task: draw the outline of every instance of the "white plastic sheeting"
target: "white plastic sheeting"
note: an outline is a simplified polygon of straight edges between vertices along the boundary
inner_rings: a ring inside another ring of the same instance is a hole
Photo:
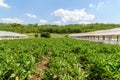
[[[12,32],[6,31],[0,31],[0,38],[27,38],[27,36],[25,35]]]
[[[84,33],[72,34],[68,35],[71,37],[81,37],[84,36],[82,37],[87,36],[108,36],[112,35],[110,36],[114,35],[112,36],[116,35],[120,35],[120,28],[113,28],[115,29],[103,30],[97,31]]]
[[[103,30],[97,31],[84,33],[72,34],[69,35],[69,37],[82,40],[86,40],[96,42],[101,42],[111,44],[120,44],[120,28],[113,28],[115,29]]]

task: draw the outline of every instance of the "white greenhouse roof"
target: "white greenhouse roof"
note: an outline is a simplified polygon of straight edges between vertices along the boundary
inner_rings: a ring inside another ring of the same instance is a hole
[[[28,37],[25,35],[16,33],[7,31],[0,31],[0,37]]]
[[[110,35],[120,35],[120,28],[115,28],[113,29],[105,30],[101,30],[92,32],[82,33],[74,34],[70,34],[70,37],[85,36],[102,36],[107,35],[105,36]]]

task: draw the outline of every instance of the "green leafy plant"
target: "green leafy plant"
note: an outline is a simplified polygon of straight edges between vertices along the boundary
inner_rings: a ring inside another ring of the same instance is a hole
[[[32,77],[37,75],[37,77],[41,78],[44,80],[107,80],[119,80],[120,78],[120,73],[119,75],[120,69],[120,46],[118,45],[102,44],[93,42],[76,40],[68,38],[47,38],[49,39],[43,38],[27,38],[29,39],[11,40],[1,40],[0,43],[0,80],[14,80],[17,78],[20,80],[25,80]],[[38,69],[38,64],[40,64],[40,66]],[[45,64],[43,66],[43,63],[47,63]],[[47,60],[46,58],[47,55]],[[42,71],[41,73],[39,72]]]

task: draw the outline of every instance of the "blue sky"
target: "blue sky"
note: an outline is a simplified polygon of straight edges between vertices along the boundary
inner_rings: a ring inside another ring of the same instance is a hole
[[[68,24],[91,23],[120,23],[120,0],[0,0],[0,22],[3,23],[16,23],[29,24],[33,23],[44,24]]]

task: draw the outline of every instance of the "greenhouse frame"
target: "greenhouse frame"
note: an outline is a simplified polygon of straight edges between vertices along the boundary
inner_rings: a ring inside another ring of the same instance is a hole
[[[113,28],[115,29],[103,30],[97,31],[84,33],[72,34],[69,35],[69,37],[83,40],[87,40],[97,42],[101,42],[113,44],[120,44],[120,28]]]

